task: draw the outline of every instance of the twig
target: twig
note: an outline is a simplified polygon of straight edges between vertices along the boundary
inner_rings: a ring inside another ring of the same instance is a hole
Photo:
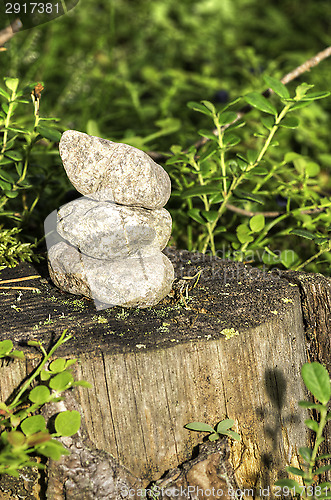
[[[8,283],[24,281],[32,279],[42,278],[41,277],[40,275],[34,275],[32,276],[24,277],[20,278],[5,280],[0,280],[0,285],[5,284],[3,283]]]
[[[5,43],[11,39],[14,35],[17,32],[23,27],[22,22],[18,18],[12,22],[9,26],[0,31],[0,47],[3,47]]]
[[[255,215],[262,215],[267,218],[272,218],[277,217],[286,213],[286,211],[275,212],[254,212],[243,209],[235,206],[231,204],[227,204],[226,206],[230,211],[238,213],[242,215],[251,217]],[[327,207],[320,207],[322,208],[310,209],[300,211],[301,214],[309,214],[318,213],[324,210]]]
[[[318,64],[323,60],[331,56],[331,45],[325,49],[306,61],[306,62],[296,68],[284,76],[280,81],[285,85],[291,81],[297,78],[302,74]],[[222,127],[221,130],[223,130],[240,120],[242,117],[252,109],[252,106],[246,105],[237,112],[237,116],[233,122]],[[165,161],[172,154],[170,153],[166,154],[157,152],[148,152],[149,156],[157,161]],[[198,149],[200,148],[211,139],[204,137],[197,142],[193,145]],[[269,97],[273,93],[272,89],[268,89],[262,93],[264,97]],[[216,128],[211,132],[216,136],[219,134]],[[187,153],[187,150],[183,151]]]
[[[3,289],[21,289],[19,290],[23,289],[26,290],[41,291],[37,288],[33,287],[28,287],[12,286],[0,286],[0,290]]]

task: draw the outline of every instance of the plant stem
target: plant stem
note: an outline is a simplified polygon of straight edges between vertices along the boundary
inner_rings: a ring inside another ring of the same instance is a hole
[[[4,153],[6,149],[8,137],[8,128],[10,124],[11,117],[13,113],[14,107],[14,102],[16,97],[16,93],[13,89],[11,97],[9,102],[8,100],[8,110],[5,121],[5,128],[3,136],[3,145],[0,154],[0,160],[2,160]]]
[[[48,354],[40,343],[39,347],[43,354],[44,358],[36,369],[33,373],[24,384],[12,402],[8,407],[11,409],[15,407],[19,403],[20,399],[23,394],[39,374],[56,349],[66,342],[72,338],[72,335],[65,336],[67,330],[64,330],[59,339],[56,343],[51,349]]]
[[[321,255],[326,252],[331,250],[331,241],[329,241],[328,247],[327,247],[323,249],[323,248],[318,252],[301,264],[293,269],[295,271],[297,271],[303,268],[311,262],[316,259]]]
[[[232,196],[233,192],[238,186],[246,177],[246,173],[250,171],[258,165],[263,158],[270,145],[271,142],[275,134],[279,127],[281,121],[289,110],[293,104],[292,103],[285,105],[281,112],[276,116],[274,125],[271,129],[267,138],[254,164],[248,166],[246,170],[237,178],[233,178],[232,183],[228,191],[226,191],[223,201],[218,211],[217,217],[211,225],[211,232],[212,234],[218,222],[218,221],[225,211],[226,207],[226,204]],[[210,239],[209,234],[204,244],[202,251],[202,253],[205,253],[208,247]],[[221,164],[222,172],[225,167],[225,162],[223,168]],[[225,175],[224,173],[224,180],[226,183]],[[287,217],[289,214],[283,214]]]

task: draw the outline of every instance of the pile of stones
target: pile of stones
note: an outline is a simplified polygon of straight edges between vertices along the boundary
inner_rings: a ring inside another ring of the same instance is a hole
[[[54,284],[64,291],[93,298],[98,309],[119,305],[127,307],[148,307],[156,304],[170,292],[174,276],[174,269],[169,259],[162,252],[171,236],[172,220],[170,214],[163,208],[170,196],[171,184],[168,174],[145,153],[129,145],[116,143],[76,131],[70,130],[63,133],[59,146],[61,158],[69,179],[78,192],[84,196],[62,206],[56,214],[56,238],[51,245],[47,239],[50,225],[45,223],[49,271]]]

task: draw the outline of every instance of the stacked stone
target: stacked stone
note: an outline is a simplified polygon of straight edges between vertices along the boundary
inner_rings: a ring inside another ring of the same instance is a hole
[[[69,130],[62,135],[59,147],[64,167],[71,183],[83,197],[62,206],[57,214],[56,230],[62,240],[49,248],[48,259],[49,270],[53,282],[64,291],[93,298],[97,304],[144,307],[155,305],[170,292],[174,277],[174,269],[168,258],[162,253],[171,235],[172,222],[170,214],[163,208],[170,196],[171,184],[168,174],[145,153],[126,144],[116,143],[75,131]]]

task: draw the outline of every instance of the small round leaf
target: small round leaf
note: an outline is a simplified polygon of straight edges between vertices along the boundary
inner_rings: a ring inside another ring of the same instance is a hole
[[[35,433],[42,431],[44,431],[46,427],[46,423],[44,417],[40,415],[35,415],[25,419],[21,424],[21,428],[25,435],[28,436]]]
[[[55,420],[55,426],[56,432],[62,436],[71,436],[75,434],[79,430],[81,422],[81,417],[79,412],[75,410],[71,411],[65,411],[58,414]]]
[[[37,386],[30,391],[29,396],[30,401],[34,403],[43,404],[47,402],[50,396],[50,392],[47,386]]]

